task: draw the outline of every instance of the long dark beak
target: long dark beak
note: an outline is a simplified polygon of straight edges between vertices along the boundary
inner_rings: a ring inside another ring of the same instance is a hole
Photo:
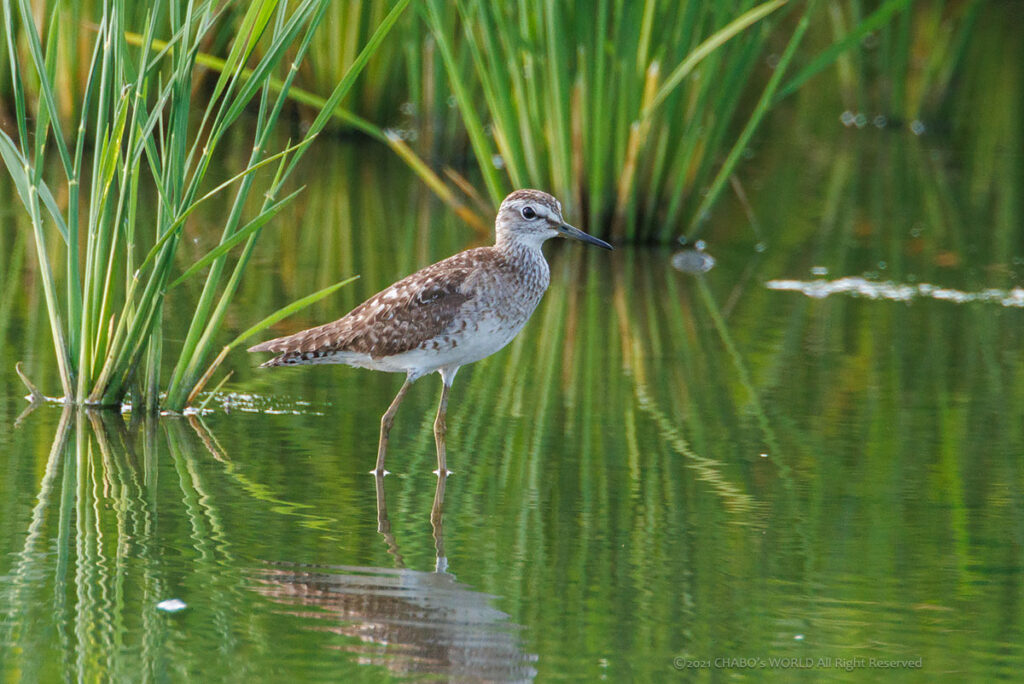
[[[613,246],[606,242],[590,235],[568,224],[563,223],[556,229],[563,237],[572,238],[587,243],[601,247],[605,249],[612,250]]]

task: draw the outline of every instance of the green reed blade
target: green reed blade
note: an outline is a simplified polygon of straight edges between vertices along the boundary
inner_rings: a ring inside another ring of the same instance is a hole
[[[30,176],[31,166],[23,156],[14,142],[4,131],[0,129],[0,156],[7,168],[19,197],[27,210],[32,182]],[[38,188],[39,195],[47,209],[53,217],[63,240],[67,243],[68,239],[67,228],[54,199],[48,188],[42,183]]]
[[[907,11],[909,0],[889,0],[860,22],[840,40],[832,44],[804,67],[783,86],[779,89],[772,102],[774,104],[799,89],[805,82],[830,65],[841,55],[851,48],[857,45],[867,34],[877,30],[888,23],[894,14],[899,11]]]
[[[807,29],[817,0],[811,0],[805,9],[763,93],[747,123],[732,147],[727,157],[697,209],[690,224],[690,230],[687,237],[692,238],[698,235],[705,224],[705,217],[723,189],[761,120],[769,108],[775,92]]]
[[[245,41],[237,40],[233,42],[230,51],[210,96],[211,101],[217,100],[232,77],[245,63],[252,53],[277,7],[279,0],[263,0],[250,4],[237,31],[237,35],[246,37]]]
[[[447,30],[442,21],[442,7],[439,0],[426,0],[425,7],[428,21],[446,67],[449,79],[455,98],[459,105],[467,132],[492,202],[497,206],[504,196],[504,190],[496,169],[492,163],[493,153],[484,131],[483,125],[476,113],[472,100],[460,74],[455,54],[455,50]]]
[[[725,43],[751,25],[762,19],[786,4],[787,0],[770,0],[744,13],[710,36],[688,55],[686,59],[674,69],[659,90],[648,107],[641,114],[642,118],[648,117],[699,63]]]
[[[510,136],[505,132],[513,129],[513,111],[508,98],[509,90],[506,84],[511,80],[503,60],[498,57],[500,53],[496,44],[490,22],[478,3],[471,8],[465,4],[465,0],[460,0],[459,7],[465,18],[463,32],[466,38],[468,49],[478,73],[492,74],[492,78],[482,79],[484,94],[493,117],[495,141],[503,158],[511,180],[514,186],[521,187],[525,182],[525,177],[522,167],[522,146],[516,144],[520,136]],[[482,48],[474,30],[478,26],[480,30],[487,50]]]
[[[226,264],[223,256],[213,262],[187,333],[186,338],[168,385],[166,403],[172,410],[181,410],[199,377],[198,368],[209,352],[213,334],[218,329],[223,310],[229,302],[258,235],[257,230],[248,239],[233,274],[215,307],[216,289]],[[254,145],[250,157],[250,165],[261,157],[295,74],[295,69],[290,69],[282,88],[272,106],[268,108],[269,96],[272,89],[268,80],[262,86]],[[241,218],[241,211],[252,185],[253,177],[248,175],[242,182],[237,191],[232,209],[222,235],[222,241],[234,233]],[[294,61],[298,64],[308,46],[313,31],[322,18],[325,7],[322,3],[312,17]],[[264,211],[279,188],[286,159],[282,157],[275,180],[267,194],[263,207]],[[284,20],[284,6],[281,5],[277,14],[271,40],[275,40],[289,25]],[[208,154],[203,152],[208,163]]]
[[[233,349],[252,336],[324,298],[343,286],[348,284],[359,278],[358,274],[345,279],[297,300],[275,311],[238,335],[226,346]]]
[[[238,287],[244,269],[251,255],[259,230],[255,229],[250,236],[216,307],[211,313],[208,308],[198,310],[168,388],[167,405],[174,410],[182,409],[190,394],[189,390],[200,378],[199,370],[211,352],[214,338],[227,311],[227,307]],[[306,138],[295,147],[297,151],[283,171],[279,173],[261,211],[266,211],[271,204],[273,195],[295,167],[307,143],[321,131],[334,114],[334,110],[349,91],[358,76],[408,5],[409,0],[402,0],[394,6],[382,21],[343,77],[306,133]],[[295,72],[293,68],[286,79],[275,107],[274,118],[287,97]],[[315,28],[323,14],[322,10],[311,24],[310,29],[298,50],[296,61],[305,53]],[[268,93],[272,86],[268,80],[266,88]],[[202,322],[202,327],[196,326],[195,322]]]
[[[37,31],[28,0],[18,0],[18,7],[22,25],[22,30],[27,40],[30,54],[39,79],[39,89],[47,110],[53,114],[52,121],[48,122],[54,131],[54,137],[61,161],[68,176],[72,176],[72,162],[67,148],[53,91],[52,82],[48,75],[48,71],[43,53],[39,35]],[[4,0],[5,8],[10,0]],[[13,39],[13,30],[8,36]]]
[[[247,178],[256,171],[296,150],[308,145],[312,140],[306,140],[273,155],[247,168],[219,185],[204,195],[180,212],[174,220],[163,232],[138,267],[140,271],[146,269],[161,252],[165,247],[168,241],[177,236],[189,216],[204,202],[216,196],[239,181]]]
[[[11,12],[10,0],[5,0],[2,4],[3,9],[5,34],[7,46],[8,64],[11,73],[13,96],[15,106],[16,124],[20,141],[27,146],[29,138],[27,132],[26,99],[22,76],[22,69],[17,48],[17,42],[13,18]]]
[[[65,143],[54,86],[59,46],[65,43],[58,6],[48,12],[46,30],[37,33],[29,12],[29,0],[6,0],[3,4],[9,64],[17,65],[16,30],[23,32],[39,86],[32,139],[28,136],[25,92],[18,68],[11,74],[22,147],[0,132],[0,154],[32,223],[62,381],[68,401],[119,404],[130,385],[139,389],[138,406],[155,405],[160,373],[163,304],[184,224],[196,208],[230,188],[238,188],[235,218],[229,220],[221,243],[185,272],[184,278],[225,259],[233,246],[247,244],[215,312],[197,322],[197,331],[209,333],[220,323],[259,231],[296,193],[279,200],[275,197],[300,155],[323,126],[410,0],[396,3],[330,99],[329,111],[322,112],[302,142],[273,155],[261,145],[241,172],[208,185],[207,172],[219,141],[258,93],[257,141],[268,143],[299,65],[330,0],[303,0],[290,7],[276,0],[253,3],[240,17],[241,29],[227,46],[227,56],[197,130],[192,122],[195,75],[203,45],[227,6],[207,0],[171,3],[160,21],[162,2],[148,8],[142,35],[127,33],[125,0],[103,2],[79,110],[73,157]],[[67,256],[68,302],[74,332],[71,345],[81,373],[72,365],[46,250],[45,213],[51,214]],[[68,226],[43,175],[42,157],[52,130],[69,187]],[[158,191],[152,243],[137,261],[136,222],[140,185],[149,182]],[[272,162],[279,167],[261,213],[239,228],[240,212],[259,169]],[[94,150],[81,216],[88,216],[79,234],[79,182],[86,144]],[[282,82],[273,77],[287,57],[294,63]],[[161,43],[154,38],[157,25],[166,26],[170,38]],[[282,84],[277,99],[269,98],[273,82]],[[262,47],[252,70],[244,63]],[[113,274],[121,267],[125,275],[122,287]],[[147,387],[137,382],[143,367]],[[152,174],[139,174],[145,164]]]
[[[271,205],[262,213],[193,264],[176,279],[167,286],[167,290],[171,290],[214,261],[225,254],[275,217],[284,206],[301,193],[304,188],[300,188],[287,196]]]
[[[74,395],[72,391],[74,372],[65,342],[64,327],[58,302],[53,274],[46,251],[46,242],[39,207],[39,186],[33,185],[30,179],[30,168],[6,132],[0,131],[0,154],[13,180],[17,193],[29,215],[33,230],[51,330],[66,401],[71,401]]]
[[[554,188],[559,194],[568,195],[572,186],[572,155],[568,119],[566,90],[568,86],[566,40],[567,28],[562,17],[560,4],[553,0],[546,0],[543,11],[547,52],[548,104],[547,118],[551,126],[551,135],[553,143],[551,151],[554,174]]]

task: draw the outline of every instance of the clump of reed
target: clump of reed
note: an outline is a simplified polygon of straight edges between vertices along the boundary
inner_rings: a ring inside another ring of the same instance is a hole
[[[711,210],[733,176],[767,111],[838,61],[835,81],[855,123],[857,113],[874,112],[867,120],[878,124],[885,117],[908,121],[940,107],[954,80],[981,4],[976,0],[920,6],[905,0],[890,0],[868,8],[859,0],[837,3],[793,3],[778,13],[786,1],[705,3],[605,0],[595,3],[496,4],[478,0],[458,0],[455,17],[440,0],[428,0],[425,11],[491,201],[497,202],[510,187],[539,186],[552,190],[585,216],[589,230],[613,239],[640,242],[663,242],[681,233],[692,237],[703,229]],[[812,46],[800,46],[811,26]]]
[[[583,210],[590,231],[629,241],[664,241],[708,210],[706,192],[717,194],[736,162],[732,155],[722,158],[734,144],[737,126],[755,127],[764,112],[762,106],[749,107],[748,100],[758,91],[775,24],[766,19],[786,1],[701,3],[600,1],[596,4],[545,2],[529,8],[518,4],[463,0],[458,1],[458,21],[448,20],[442,1],[428,0],[426,13],[491,200],[497,202],[510,187],[537,186],[552,190],[576,212]],[[779,60],[766,88],[772,91],[792,54],[793,42]],[[470,84],[479,84],[486,107],[482,116]],[[746,137],[741,137],[736,156],[744,150]],[[795,37],[807,27],[798,24]]]
[[[314,93],[329,94],[359,55],[362,47],[393,6],[392,0],[367,0],[363,2],[330,2],[319,29],[313,38],[295,82],[297,86]],[[106,0],[84,0],[56,4],[40,0],[29,0],[30,11],[38,26],[51,13],[56,13],[61,23],[61,32],[54,45],[57,69],[52,85],[60,110],[61,122],[70,127],[76,125],[88,77],[96,26]],[[361,115],[376,120],[396,120],[408,92],[418,96],[419,90],[406,82],[409,77],[419,79],[419,74],[408,72],[406,61],[420,52],[419,38],[422,34],[422,26],[411,13],[394,28],[395,38],[376,51],[365,68],[365,77],[355,84],[348,97],[349,106]],[[228,2],[223,5],[203,42],[202,51],[208,55],[226,55],[247,14],[248,2]],[[0,104],[13,99],[8,51],[0,52]],[[30,40],[19,24],[15,28],[13,44],[20,62],[30,61]],[[146,17],[147,3],[127,3],[124,25],[141,26]],[[29,99],[30,113],[35,114],[33,106],[39,95],[38,83],[29,78],[24,85]],[[168,27],[165,15],[155,18],[155,35],[165,35]],[[261,46],[257,45],[254,54],[262,55]],[[334,125],[346,126],[345,121],[335,120]]]
[[[283,106],[315,32],[330,4],[329,0],[304,0],[298,3],[263,0],[247,5],[218,76],[210,91],[196,89],[199,57],[224,8],[210,1],[154,2],[147,8],[137,40],[128,42],[134,28],[125,0],[110,0],[102,5],[74,136],[67,137],[56,95],[57,51],[62,31],[59,6],[50,13],[43,36],[37,33],[28,0],[5,0],[3,14],[18,140],[0,131],[0,154],[30,219],[65,402],[109,406],[120,406],[131,391],[134,406],[180,410],[190,403],[227,351],[255,332],[343,284],[338,283],[277,312],[227,344],[211,364],[222,324],[262,229],[298,191],[282,192],[303,151],[325,124],[410,0],[400,0],[387,14],[299,142],[271,152]],[[180,273],[176,257],[189,216],[206,201],[230,197],[218,245]],[[167,297],[184,297],[183,283],[205,272],[205,279],[169,378],[165,378],[162,312]],[[243,169],[219,178],[212,165],[230,132],[243,129],[251,136],[251,152]],[[24,72],[35,82],[40,96],[30,130]],[[45,163],[48,145],[56,148],[59,172],[50,178]],[[19,34],[27,39],[30,62],[22,66],[14,41]],[[150,185],[157,207],[140,206],[140,189]],[[166,25],[166,34],[158,40],[157,26]]]

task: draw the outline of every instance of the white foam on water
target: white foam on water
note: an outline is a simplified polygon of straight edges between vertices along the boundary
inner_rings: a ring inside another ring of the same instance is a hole
[[[977,302],[992,303],[1011,308],[1024,308],[1024,288],[1015,288],[1008,290],[992,288],[974,292],[967,292],[950,288],[945,288],[927,283],[913,284],[899,283],[892,281],[874,281],[859,277],[851,276],[832,280],[821,279],[806,281],[781,279],[768,281],[765,285],[768,289],[799,292],[811,298],[820,299],[837,294],[842,294],[869,299],[908,302],[921,298],[952,302],[960,304]]]

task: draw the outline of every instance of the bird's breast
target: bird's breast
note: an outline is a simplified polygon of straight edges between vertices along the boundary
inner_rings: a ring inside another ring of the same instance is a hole
[[[421,345],[421,350],[457,358],[463,363],[479,360],[503,348],[522,330],[539,303],[549,283],[549,270],[541,255],[539,263],[535,261],[504,264],[502,268],[480,269],[468,278],[461,289],[467,298],[444,332]]]

